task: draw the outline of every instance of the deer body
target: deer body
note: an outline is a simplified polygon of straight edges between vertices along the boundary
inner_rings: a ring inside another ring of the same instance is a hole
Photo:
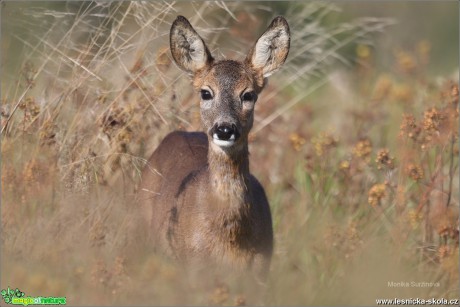
[[[171,132],[161,143],[150,158],[142,176],[140,191],[140,199],[145,210],[144,214],[150,226],[156,244],[164,251],[178,259],[187,262],[212,262],[242,269],[250,268],[262,274],[267,271],[273,250],[273,232],[269,205],[263,188],[249,170],[248,132],[252,129],[254,105],[267,77],[284,63],[289,49],[289,28],[283,17],[276,17],[251,50],[244,62],[229,60],[215,61],[201,38],[184,17],[179,16],[172,25],[170,38],[172,55],[177,65],[190,74],[194,86],[201,94],[201,117],[205,132]]]

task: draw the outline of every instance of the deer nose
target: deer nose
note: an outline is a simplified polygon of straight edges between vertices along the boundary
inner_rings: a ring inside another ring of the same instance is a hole
[[[228,140],[233,136],[235,139],[237,129],[235,125],[233,123],[232,125],[228,124],[224,124],[217,126],[215,131],[218,138],[218,139],[227,141]]]

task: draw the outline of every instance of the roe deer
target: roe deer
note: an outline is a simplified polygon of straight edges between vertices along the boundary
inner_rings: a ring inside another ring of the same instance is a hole
[[[179,260],[187,262],[205,261],[232,268],[247,269],[264,276],[268,270],[273,248],[273,233],[270,209],[263,187],[249,171],[248,133],[252,127],[254,108],[258,95],[263,88],[267,77],[280,68],[287,58],[290,44],[289,26],[283,17],[276,17],[251,49],[244,61],[225,60],[215,61],[202,39],[184,17],[178,16],[170,29],[170,49],[175,63],[191,77],[193,85],[201,97],[200,108],[204,132],[173,132],[166,136],[150,158],[142,174],[139,197],[156,244],[162,251]]]

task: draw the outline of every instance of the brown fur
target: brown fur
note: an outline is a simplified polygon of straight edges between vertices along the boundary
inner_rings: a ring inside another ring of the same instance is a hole
[[[273,235],[270,209],[263,187],[249,171],[248,133],[252,127],[255,100],[243,100],[242,95],[250,90],[257,94],[262,90],[265,76],[278,69],[285,61],[289,47],[289,27],[282,16],[275,19],[261,38],[267,37],[275,39],[263,41],[274,45],[265,51],[255,45],[244,62],[225,60],[215,62],[204,43],[185,18],[179,16],[171,27],[171,52],[178,66],[191,75],[194,87],[198,90],[206,90],[212,93],[212,99],[201,99],[201,116],[205,132],[172,132],[165,138],[152,155],[142,175],[139,197],[155,243],[162,251],[186,263],[211,262],[233,268],[246,269],[251,268],[261,275],[267,274],[273,248]],[[220,123],[232,124],[238,136],[233,145],[222,147],[213,141],[213,129]],[[253,63],[252,58],[267,59],[265,63]],[[279,31],[285,33],[280,39]]]

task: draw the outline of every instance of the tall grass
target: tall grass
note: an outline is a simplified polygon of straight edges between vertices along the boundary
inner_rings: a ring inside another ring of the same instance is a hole
[[[373,44],[395,21],[382,18],[363,18],[331,25],[327,20],[339,12],[339,6],[324,3],[256,2],[71,2],[36,4],[5,2],[2,11],[2,27],[16,30],[3,33],[2,63],[8,62],[2,73],[2,288],[18,287],[29,296],[65,296],[71,305],[146,304],[278,305],[375,304],[376,297],[458,297],[458,108],[458,79],[447,76],[435,80],[425,72],[430,60],[430,41],[393,53],[393,68],[377,68],[375,60],[379,55]],[[274,223],[276,247],[267,288],[262,294],[236,276],[185,276],[181,269],[155,253],[145,240],[145,230],[137,228],[135,222],[138,212],[134,198],[139,176],[149,155],[169,130],[200,130],[198,101],[187,79],[172,63],[168,47],[169,26],[177,14],[186,15],[216,55],[242,58],[272,17],[281,14],[289,20],[292,36],[291,52],[284,69],[272,77],[258,102],[250,147],[252,172],[262,181],[270,201]],[[437,286],[388,288],[390,281],[431,282]]]

